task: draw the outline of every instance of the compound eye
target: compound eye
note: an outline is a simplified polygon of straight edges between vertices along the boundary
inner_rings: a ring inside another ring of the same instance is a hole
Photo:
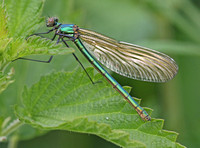
[[[53,27],[55,25],[55,21],[54,18],[48,18],[47,23],[46,22],[47,27]]]

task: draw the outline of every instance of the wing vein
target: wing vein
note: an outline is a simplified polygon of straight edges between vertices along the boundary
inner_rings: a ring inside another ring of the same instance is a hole
[[[173,78],[177,74],[178,67],[173,59],[166,55],[157,51],[147,48],[132,44],[120,41],[119,42],[111,38],[105,36],[96,32],[84,29],[79,29],[80,37],[89,52],[99,61],[108,68],[115,72],[127,77],[131,78],[145,81],[158,82],[165,82]]]

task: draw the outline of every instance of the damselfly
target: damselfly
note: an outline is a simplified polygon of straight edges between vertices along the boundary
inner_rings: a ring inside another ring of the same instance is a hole
[[[53,41],[57,35],[58,37],[57,43],[62,42],[68,47],[69,47],[65,39],[63,38],[67,38],[74,43],[86,58],[106,79],[135,109],[142,119],[148,121],[152,119],[143,108],[130,96],[128,92],[124,90],[122,86],[96,61],[95,58],[108,68],[117,73],[130,78],[146,81],[153,82],[165,82],[173,78],[176,74],[178,70],[178,67],[173,59],[166,55],[160,52],[151,49],[128,43],[120,41],[117,41],[113,39],[103,35],[96,32],[81,28],[76,25],[72,24],[63,24],[59,23],[57,17],[50,17],[46,23],[47,27],[54,27],[47,32],[32,34],[35,35],[47,34],[53,31],[56,31],[52,39]],[[74,56],[81,65],[84,68],[74,53],[73,54]],[[52,59],[52,55],[50,59],[48,62]],[[87,72],[85,73],[89,76]],[[89,77],[92,82],[91,78]]]

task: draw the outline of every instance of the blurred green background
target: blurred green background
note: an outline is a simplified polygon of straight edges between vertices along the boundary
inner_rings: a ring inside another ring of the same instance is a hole
[[[121,76],[110,71],[114,78],[121,84],[133,87],[131,95],[142,99],[142,106],[150,107],[154,110],[152,116],[154,118],[161,118],[165,120],[164,129],[179,132],[178,142],[188,147],[193,148],[200,147],[200,127],[199,129],[200,121],[199,101],[200,95],[200,4],[199,0],[170,0],[164,1],[156,0],[152,1],[146,0],[56,0],[46,0],[44,7],[43,16],[55,16],[59,17],[61,23],[71,23],[76,24],[81,27],[91,29],[116,39],[137,44],[158,50],[167,54],[174,58],[179,66],[179,71],[176,77],[172,80],[166,83],[151,83],[132,80]],[[9,106],[9,109],[0,108],[0,114],[7,115],[13,114],[13,105],[20,102],[20,98],[24,85],[30,86],[38,81],[41,76],[53,71],[59,71],[63,70],[68,71],[72,70],[79,65],[70,54],[65,56],[55,56],[51,64],[46,64],[34,62],[18,60],[10,65],[15,67],[16,74],[15,77],[15,83],[11,84],[0,96],[0,102],[4,107]],[[35,147],[39,148],[68,147],[118,147],[98,137],[92,135],[75,133],[63,131],[53,131],[42,136],[19,142],[18,148],[23,148],[27,147],[31,148]],[[91,66],[77,50],[76,54],[85,66]],[[48,59],[49,56],[33,56],[30,58],[35,58]],[[44,21],[44,27],[40,28],[38,32],[47,31]],[[7,143],[1,145],[1,147],[6,147]]]

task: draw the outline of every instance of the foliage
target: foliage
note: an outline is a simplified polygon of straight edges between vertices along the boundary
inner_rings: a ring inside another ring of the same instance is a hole
[[[42,77],[40,81],[32,86],[30,89],[26,88],[24,90],[22,102],[23,106],[16,106],[16,113],[20,120],[39,128],[51,130],[58,129],[74,131],[84,133],[88,133],[97,135],[122,147],[153,147],[151,148],[160,147],[183,147],[175,142],[177,135],[176,133],[162,130],[163,124],[163,120],[154,119],[150,122],[146,122],[142,121],[136,112],[132,108],[118,93],[114,91],[112,87],[109,87],[102,83],[91,84],[84,72],[79,69],[75,70],[76,71],[65,73],[66,72],[52,73],[47,76]],[[98,79],[93,76],[92,69],[87,69],[92,77],[93,80],[98,81],[100,76],[96,75]]]
[[[15,1],[5,1],[7,2],[2,1],[0,4],[0,35],[1,33],[0,40],[0,93],[4,91],[8,86],[10,84],[14,82],[13,76],[15,71],[14,68],[9,66],[11,63],[20,57],[25,57],[23,56],[38,54],[38,55],[47,54],[52,55],[63,54],[67,54],[73,52],[73,50],[69,48],[64,47],[58,43],[58,45],[50,40],[46,39],[42,39],[39,37],[34,36],[29,38],[26,38],[34,31],[35,31],[44,19],[40,17],[42,9],[44,2],[42,1],[23,1],[15,3]],[[22,123],[16,120],[11,122],[10,114],[7,118],[5,115],[1,114],[1,121],[2,125],[0,130],[1,136],[0,140],[6,140],[7,136],[18,128]],[[4,109],[5,113],[7,108],[1,103],[1,109]],[[30,9],[20,9],[25,7]]]
[[[51,55],[60,54],[65,54],[73,51],[65,48],[60,45],[55,45],[55,42],[51,42],[50,40],[44,39],[40,39],[40,37],[32,37],[26,41],[25,38],[33,32],[34,29],[35,31],[44,19],[40,18],[39,16],[41,13],[44,2],[38,1],[32,1],[26,2],[24,1],[16,3],[14,2],[5,6],[3,3],[0,7],[0,34],[1,32],[0,41],[0,46],[1,44],[0,51],[0,92],[6,89],[9,84],[14,81],[10,78],[14,75],[14,70],[12,67],[8,73],[5,73],[6,68],[10,62],[17,59],[17,58],[29,55],[38,54],[47,54]],[[24,7],[24,3],[28,3],[26,5],[27,9],[30,5],[32,10],[18,9]],[[22,14],[26,14],[25,16]]]
[[[165,119],[165,128],[175,130],[180,132],[179,141],[191,147],[199,147],[199,121],[197,108],[199,103],[197,101],[199,97],[198,91],[199,87],[199,65],[199,22],[199,11],[197,7],[188,0],[180,0],[156,2],[144,0],[140,1],[134,0],[123,1],[109,0],[96,1],[84,0],[62,0],[57,2],[49,0],[44,4],[44,1],[38,0],[6,0],[0,8],[0,92],[4,91],[0,97],[0,116],[4,116],[0,120],[1,127],[0,132],[8,133],[11,137],[1,135],[4,141],[6,137],[10,143],[13,136],[17,135],[19,140],[24,139],[31,139],[45,133],[49,130],[53,130],[57,129],[62,130],[72,131],[97,135],[120,146],[126,146],[147,147],[163,144],[173,147],[182,147],[182,145],[176,143],[177,133],[163,130],[163,120],[153,119],[153,122],[144,122],[140,120],[133,110],[111,87],[107,86],[105,82],[92,86],[83,72],[78,69],[74,71],[75,64],[69,56],[61,56],[49,66],[42,64],[34,64],[27,62],[16,61],[11,62],[19,57],[31,55],[35,54],[40,55],[46,54],[53,55],[70,53],[74,50],[63,48],[63,45],[55,45],[55,43],[39,37],[31,37],[26,42],[26,37],[33,33],[46,31],[44,18],[40,18],[42,11],[44,16],[60,16],[61,22],[72,23],[95,30],[112,37],[122,40],[153,48],[169,54],[174,57],[179,66],[180,70],[175,79],[166,84],[152,84],[140,82],[124,78],[114,74],[114,77],[122,84],[133,86],[134,96],[139,96],[145,98],[142,102],[154,109],[152,117],[161,117]],[[28,123],[16,130],[11,121],[16,118],[13,114],[13,105],[16,104],[15,111],[16,115],[20,118],[20,122],[12,122],[19,126],[23,123]],[[54,72],[47,75],[51,69],[59,70],[64,69],[73,70],[72,72]],[[94,80],[98,80],[101,76],[97,75],[93,76],[92,69],[88,69]],[[102,95],[91,97],[99,88]],[[110,107],[99,105],[106,102],[110,104]],[[34,102],[32,97],[43,96]],[[71,97],[66,94],[70,89],[73,97]],[[49,143],[59,137],[59,136],[49,139]],[[45,86],[57,95],[52,95]],[[81,61],[86,65],[87,61],[81,58]],[[93,103],[97,106],[87,107]],[[52,89],[62,87],[62,90]],[[80,98],[80,92],[85,95]],[[20,94],[24,87],[23,95]],[[69,83],[69,79],[74,80]],[[53,83],[48,85],[48,81]],[[31,86],[25,88],[24,85]],[[20,103],[22,98],[23,105]],[[47,141],[45,145],[49,146]],[[90,101],[94,99],[94,103]],[[71,111],[67,110],[71,107]],[[9,126],[11,130],[7,130]],[[122,108],[123,110],[117,111]]]

